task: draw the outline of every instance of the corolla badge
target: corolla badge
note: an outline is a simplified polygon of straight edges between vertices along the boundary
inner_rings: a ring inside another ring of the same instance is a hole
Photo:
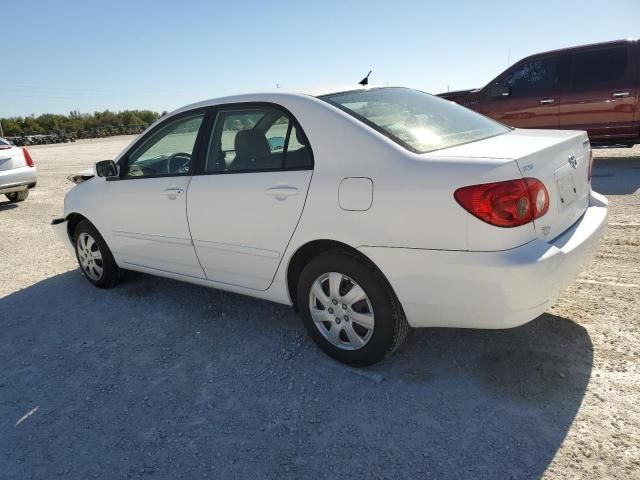
[[[568,162],[571,166],[572,168],[576,169],[578,163],[576,158],[574,154],[570,154],[568,158]]]

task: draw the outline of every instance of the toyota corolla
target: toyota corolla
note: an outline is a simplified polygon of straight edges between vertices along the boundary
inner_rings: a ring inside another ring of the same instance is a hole
[[[184,107],[160,119],[112,161],[97,162],[94,175],[76,177],[79,183],[65,197],[64,215],[52,224],[77,259],[85,278],[98,287],[114,287],[123,270],[134,270],[253,296],[293,306],[299,312],[310,336],[328,355],[355,366],[375,363],[399,347],[410,327],[512,328],[527,322],[542,314],[583,269],[607,226],[607,199],[591,190],[592,151],[585,132],[512,129],[451,102],[411,89],[391,87],[354,90],[319,96],[280,93],[244,95],[213,100]]]

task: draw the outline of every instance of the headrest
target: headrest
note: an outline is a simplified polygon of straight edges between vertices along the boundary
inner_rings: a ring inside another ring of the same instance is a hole
[[[236,159],[240,159],[243,161],[261,158],[270,155],[270,146],[263,132],[255,129],[239,131],[236,135],[234,143],[235,145]]]

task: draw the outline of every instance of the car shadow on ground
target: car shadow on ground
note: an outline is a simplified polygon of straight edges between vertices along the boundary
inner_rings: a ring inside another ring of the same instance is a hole
[[[6,478],[49,478],[57,474],[77,478],[137,478],[153,474],[153,478],[316,478],[320,477],[387,478],[539,478],[551,462],[578,411],[591,374],[594,350],[586,330],[569,319],[546,314],[523,327],[500,331],[425,329],[412,332],[402,350],[381,364],[361,371],[345,367],[325,357],[308,339],[297,316],[288,307],[228,293],[134,273],[115,289],[101,291],[89,285],[76,270],[44,280],[0,299],[0,431],[0,459]]]
[[[599,193],[606,195],[634,194],[640,187],[640,156],[616,157],[597,156],[594,161],[592,185],[593,189]]]
[[[0,212],[4,211],[5,210],[9,210],[17,207],[18,205],[9,201],[1,201],[0,199]]]

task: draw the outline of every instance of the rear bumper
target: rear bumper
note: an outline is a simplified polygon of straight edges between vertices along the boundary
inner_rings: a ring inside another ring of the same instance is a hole
[[[403,307],[409,323],[415,327],[451,327],[496,329],[513,327],[526,323],[543,313],[586,266],[605,231],[608,218],[608,203],[605,197],[592,191],[589,207],[579,221],[557,238],[549,242],[538,239],[515,249],[497,252],[471,252],[372,247],[360,248],[386,275]]]
[[[57,218],[52,220],[51,227],[59,239],[65,246],[70,254],[75,257],[75,250],[68,233],[68,223],[66,219],[62,218]]]
[[[36,167],[27,167],[26,166],[0,172],[0,194],[16,192],[35,187],[37,179],[37,174]]]

